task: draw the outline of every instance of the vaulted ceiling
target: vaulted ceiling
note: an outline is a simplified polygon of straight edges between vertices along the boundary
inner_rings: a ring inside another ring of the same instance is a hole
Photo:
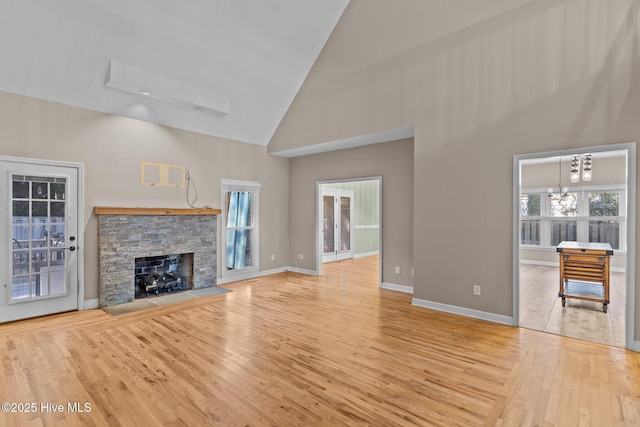
[[[424,44],[533,1],[529,0],[54,0],[0,0],[0,90],[92,110],[144,120],[191,131],[266,146],[281,123],[303,83],[315,85]]]
[[[97,111],[145,120],[174,127],[266,146],[345,8],[348,0],[12,0],[0,0],[0,90]],[[208,109],[211,100],[225,107]]]

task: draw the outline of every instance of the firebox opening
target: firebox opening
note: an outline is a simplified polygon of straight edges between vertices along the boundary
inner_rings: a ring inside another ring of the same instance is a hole
[[[150,297],[168,293],[178,292],[188,290],[193,288],[193,253],[187,253],[183,254],[173,254],[135,258],[135,299]]]

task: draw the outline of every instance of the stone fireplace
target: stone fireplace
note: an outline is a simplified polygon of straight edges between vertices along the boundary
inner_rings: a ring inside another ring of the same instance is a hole
[[[99,300],[101,308],[129,302],[135,300],[137,283],[136,260],[158,257],[169,257],[167,271],[172,271],[170,264],[178,262],[174,255],[187,254],[192,272],[191,277],[183,279],[190,282],[188,288],[193,289],[216,286],[217,258],[217,216],[221,211],[212,209],[155,209],[133,208],[110,208],[96,207],[94,211],[98,218],[99,242]]]

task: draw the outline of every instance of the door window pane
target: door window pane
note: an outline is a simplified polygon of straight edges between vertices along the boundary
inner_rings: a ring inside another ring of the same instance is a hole
[[[12,212],[14,220],[14,224],[16,219],[19,220],[23,218],[29,218],[29,201],[12,201],[13,208]]]
[[[64,217],[65,215],[65,202],[51,202],[50,205],[50,211],[51,217]]]
[[[43,218],[48,217],[49,213],[48,206],[48,202],[33,201],[31,204],[32,208],[31,209],[31,215],[34,220],[40,220]]]
[[[29,184],[28,182],[24,182],[14,181],[13,184],[13,198],[16,199],[25,199],[29,198]]]
[[[32,185],[32,198],[35,199],[48,199],[48,183],[44,182],[33,182]]]
[[[335,252],[334,234],[335,232],[334,203],[334,196],[323,196],[323,231],[324,253],[331,253]]]
[[[50,184],[51,192],[51,199],[54,200],[65,200],[66,198],[66,187],[64,183],[52,183]]]
[[[351,235],[350,231],[351,207],[351,199],[348,197],[341,197],[341,202],[340,209],[341,215],[340,219],[341,221],[341,232],[340,239],[341,251],[347,251],[351,249],[351,241],[350,239]]]

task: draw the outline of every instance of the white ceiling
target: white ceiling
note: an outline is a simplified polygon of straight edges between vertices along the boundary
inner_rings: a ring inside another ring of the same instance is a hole
[[[0,90],[102,112],[130,117],[215,136],[261,145],[268,143],[344,10],[349,0],[19,0],[0,0]],[[230,113],[226,115],[196,110],[189,105],[163,101],[104,87],[111,59],[142,71],[142,75],[153,75],[170,82],[177,82],[184,87],[195,87],[230,99]]]

